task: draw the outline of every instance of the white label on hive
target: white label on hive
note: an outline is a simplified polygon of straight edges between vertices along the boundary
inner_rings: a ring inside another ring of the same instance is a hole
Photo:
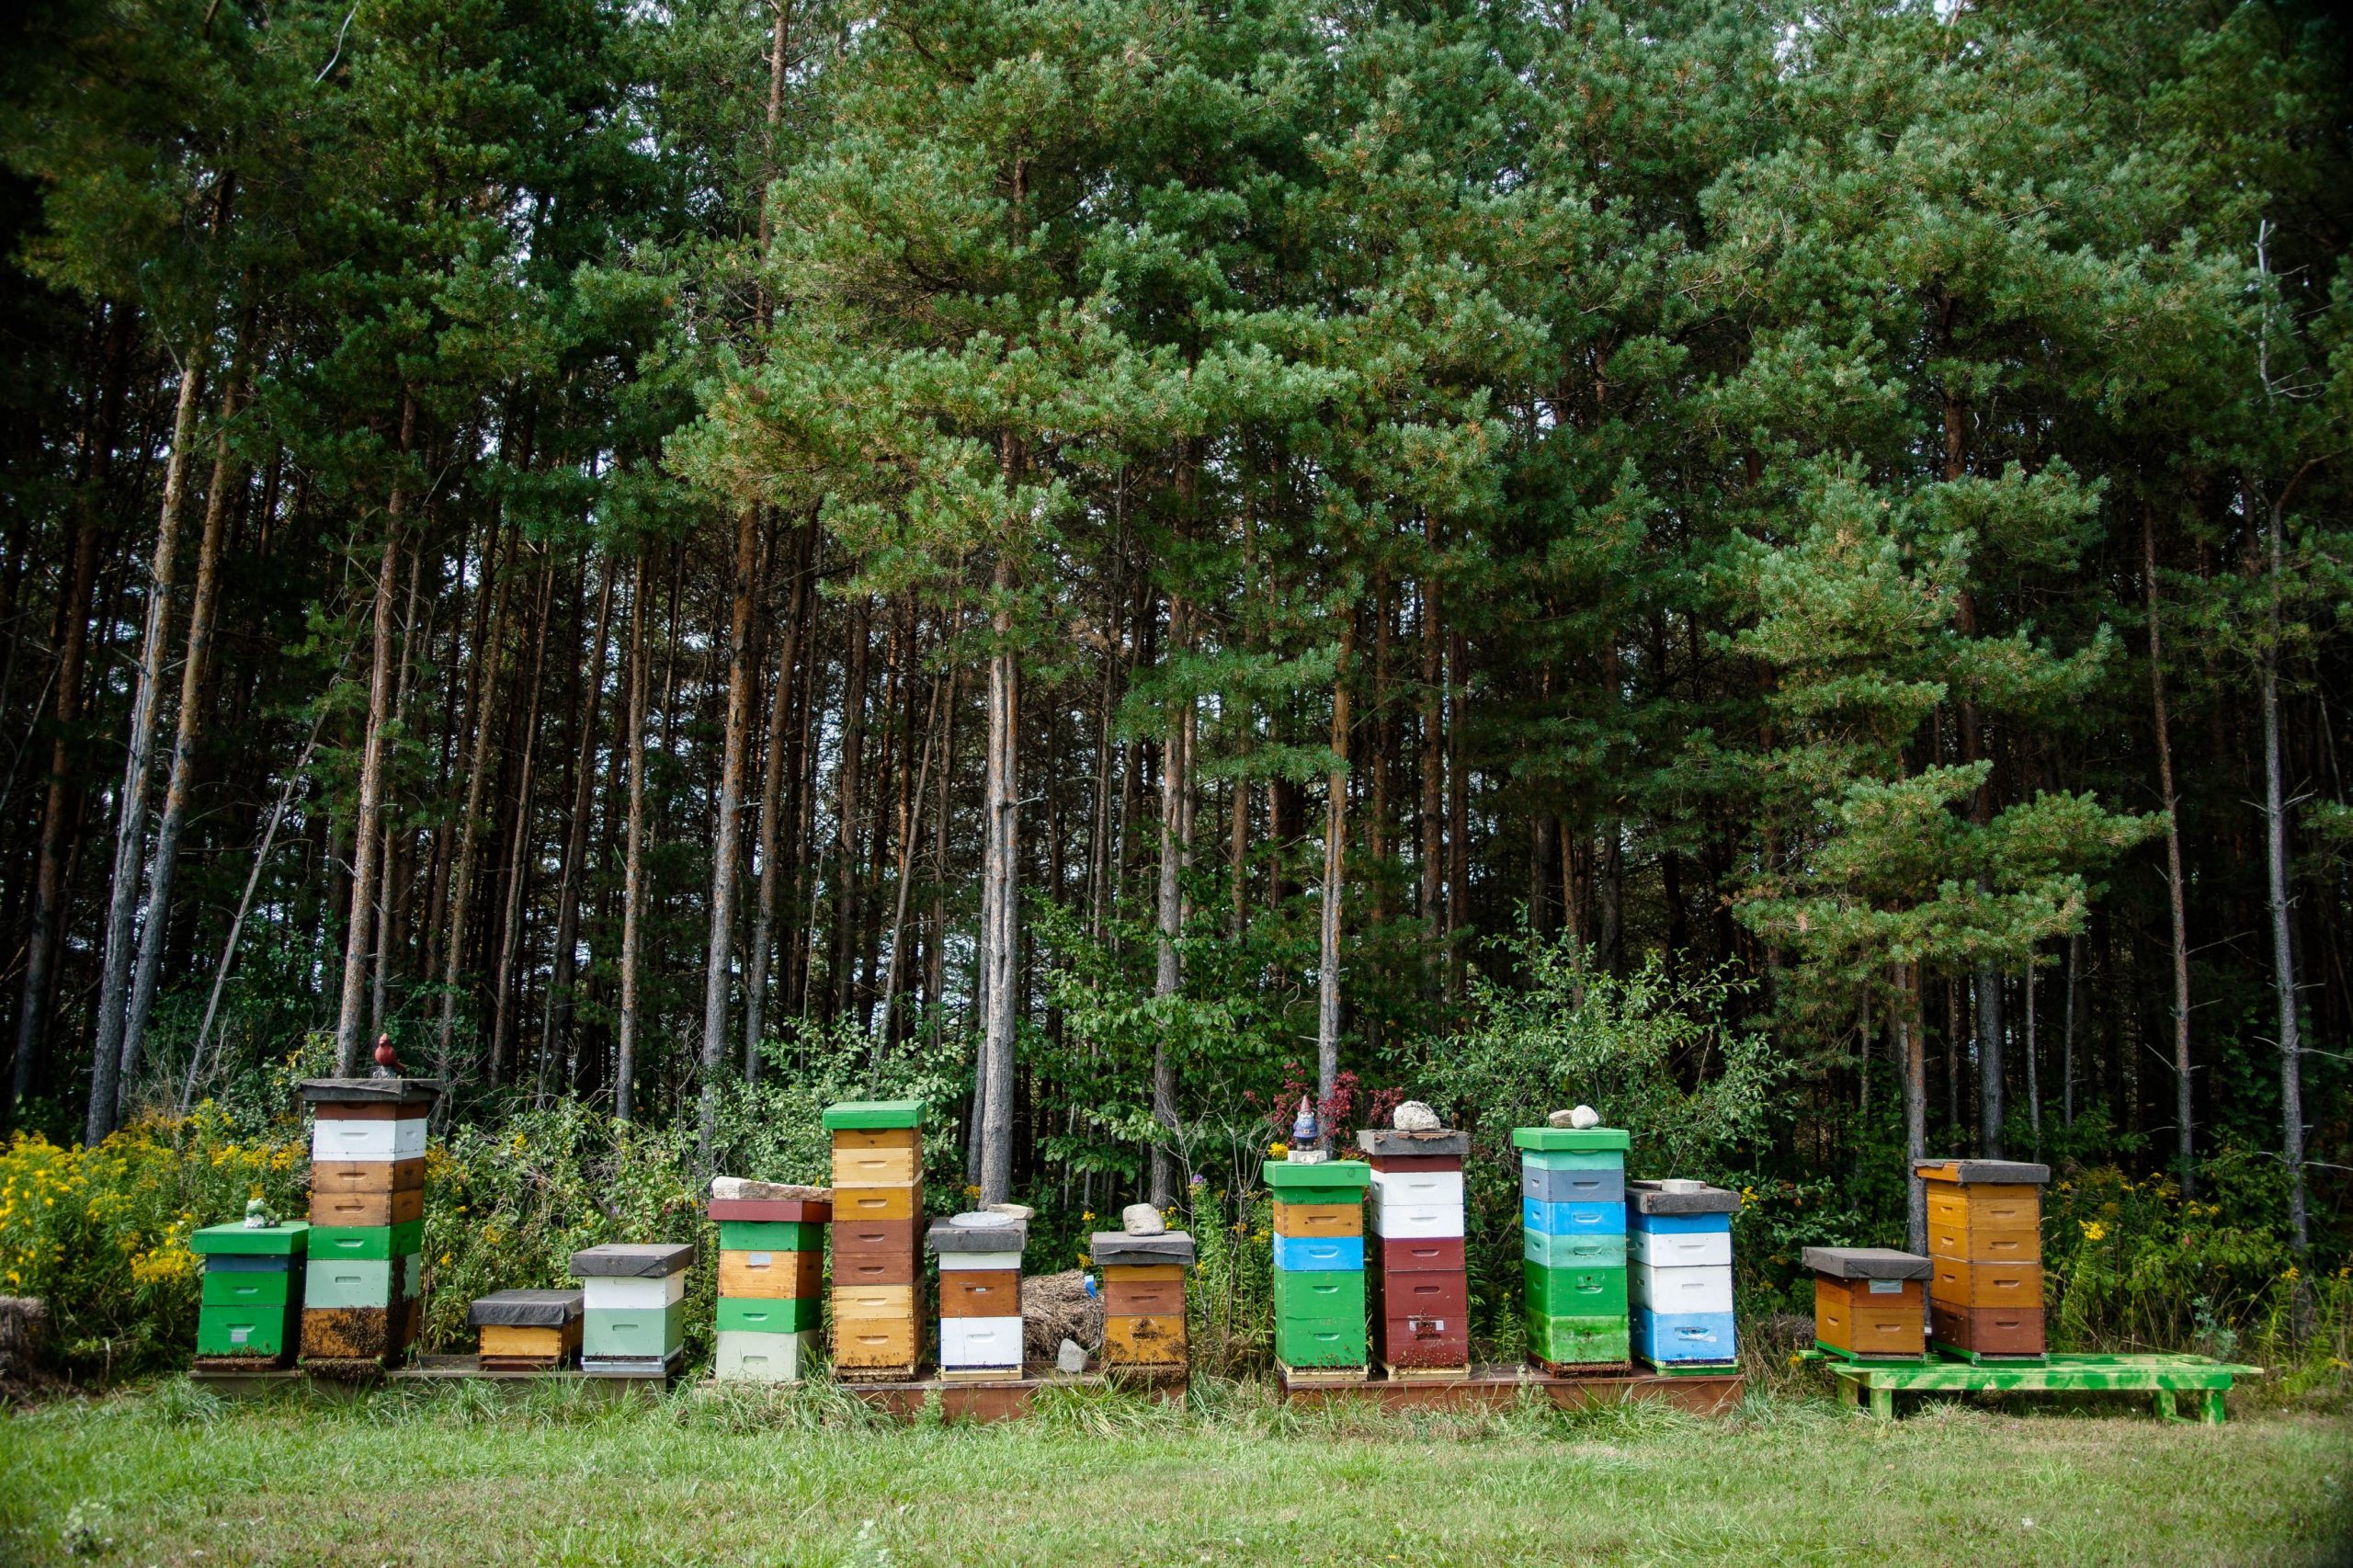
[[[248,1327],[233,1327],[230,1332],[231,1344],[242,1346],[247,1343],[250,1331]]]
[[[748,1267],[760,1268],[770,1267],[772,1260],[772,1254],[766,1252],[752,1252],[746,1256],[746,1264]]]
[[[1868,1282],[1868,1293],[1875,1295],[1881,1294],[1902,1294],[1904,1281],[1888,1279],[1872,1279]]]

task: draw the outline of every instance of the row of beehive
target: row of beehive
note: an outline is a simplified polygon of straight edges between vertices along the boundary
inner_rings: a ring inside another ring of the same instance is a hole
[[[1928,1337],[1947,1354],[1975,1360],[2040,1360],[2047,1351],[2040,1262],[2040,1187],[2050,1180],[2047,1165],[2025,1162],[1946,1159],[1918,1162],[1914,1170],[1925,1186],[1927,1250],[1925,1256],[1881,1248],[1808,1247],[1803,1262],[1815,1277],[1815,1344],[1828,1354],[1851,1361],[1917,1361],[1928,1355]]]
[[[1271,1194],[1276,1360],[1284,1369],[1306,1372],[1364,1371],[1368,1358],[1366,1264],[1363,1204],[1372,1172],[1363,1163],[1283,1161],[1263,1167]]]

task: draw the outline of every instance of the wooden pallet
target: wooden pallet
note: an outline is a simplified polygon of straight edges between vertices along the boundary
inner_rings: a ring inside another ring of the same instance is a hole
[[[1929,1344],[1936,1354],[1949,1359],[1981,1367],[2015,1367],[2029,1368],[2049,1364],[2052,1358],[2048,1354],[2035,1355],[2009,1355],[1984,1353],[1958,1346],[1932,1338]]]
[[[1643,1360],[1641,1364],[1655,1376],[1681,1378],[1695,1377],[1721,1377],[1736,1373],[1739,1368],[1736,1361],[1683,1362],[1660,1363]]]
[[[1745,1387],[1744,1378],[1735,1369],[1714,1375],[1660,1376],[1631,1371],[1601,1376],[1559,1377],[1519,1364],[1472,1364],[1464,1375],[1445,1379],[1392,1379],[1384,1371],[1353,1384],[1304,1384],[1278,1372],[1278,1391],[1286,1401],[1354,1399],[1373,1402],[1389,1410],[1507,1408],[1529,1397],[1546,1399],[1559,1408],[1574,1409],[1641,1400],[1657,1400],[1699,1415],[1725,1415],[1739,1409]]]
[[[876,1368],[835,1366],[832,1374],[837,1382],[848,1385],[901,1385],[914,1381],[920,1368],[920,1362],[910,1362],[895,1366]]]
[[[892,1383],[864,1382],[841,1384],[844,1390],[876,1410],[905,1420],[919,1417],[936,1396],[944,1420],[988,1423],[1028,1415],[1033,1399],[1040,1391],[1056,1387],[1103,1388],[1108,1381],[1098,1374],[1066,1374],[1048,1369],[1033,1374],[997,1377],[988,1381],[950,1380],[939,1377]]]
[[[2160,1420],[2177,1419],[2178,1395],[2193,1395],[2201,1422],[2219,1426],[2225,1418],[2224,1397],[2237,1377],[2263,1376],[2263,1369],[2185,1355],[2053,1354],[2039,1364],[1982,1365],[1953,1361],[1893,1367],[1831,1363],[1829,1369],[1849,1398],[1879,1419],[1893,1419],[1896,1394],[1939,1392],[2124,1392],[2150,1394]]]
[[[1332,1368],[1291,1369],[1278,1361],[1276,1367],[1278,1380],[1287,1387],[1312,1388],[1363,1385],[1370,1376],[1370,1366]]]

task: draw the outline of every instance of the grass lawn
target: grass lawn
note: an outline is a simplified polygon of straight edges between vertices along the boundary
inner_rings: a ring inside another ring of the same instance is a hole
[[[540,1392],[511,1400],[483,1385],[374,1395],[347,1406],[296,1397],[231,1405],[178,1381],[93,1403],[53,1402],[0,1419],[0,1562],[1378,1562],[2335,1563],[2353,1562],[2353,1426],[2329,1415],[2256,1409],[2218,1428],[2158,1425],[2143,1400],[1985,1407],[1942,1402],[1883,1426],[1814,1396],[1754,1393],[1740,1416],[1714,1422],[1647,1406],[1568,1415],[1530,1408],[1481,1416],[1418,1418],[1285,1411],[1256,1383],[1199,1384],[1188,1406],[1162,1407],[1123,1396],[1068,1393],[1026,1422],[990,1427],[881,1425],[823,1385],[770,1395],[687,1390],[631,1407]]]

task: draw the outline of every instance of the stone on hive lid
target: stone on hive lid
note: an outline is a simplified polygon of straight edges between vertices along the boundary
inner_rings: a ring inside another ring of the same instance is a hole
[[[506,1290],[471,1301],[468,1317],[470,1326],[560,1327],[583,1316],[585,1293],[579,1290]]]
[[[1597,1112],[1588,1106],[1582,1104],[1572,1108],[1550,1112],[1547,1119],[1548,1125],[1556,1128],[1585,1130],[1598,1126],[1601,1119]]]
[[[1961,1184],[2021,1185],[2048,1185],[2051,1168],[2045,1164],[1975,1159],[1938,1159],[1916,1162],[1915,1174],[1924,1178]]]
[[[1802,1263],[1809,1271],[1838,1278],[1883,1279],[1929,1279],[1933,1274],[1930,1258],[1893,1249],[1870,1247],[1806,1247],[1802,1250]]]
[[[794,1184],[765,1182],[733,1176],[713,1176],[710,1186],[710,1198],[722,1201],[831,1201],[832,1190],[828,1187]]]
[[[1164,1216],[1156,1207],[1149,1203],[1136,1203],[1126,1206],[1122,1211],[1122,1228],[1125,1233],[1133,1236],[1151,1236],[1165,1233],[1166,1226]]]
[[[987,1205],[985,1209],[986,1212],[1025,1221],[1034,1218],[1035,1211],[1032,1206],[1007,1202]]]
[[[574,1278],[665,1278],[691,1266],[696,1249],[690,1244],[608,1244],[572,1254],[569,1269]]]
[[[1733,1213],[1742,1206],[1740,1193],[1695,1182],[1628,1181],[1625,1185],[1628,1199],[1638,1212],[1654,1216]]]
[[[1407,1132],[1426,1132],[1438,1131],[1443,1123],[1435,1109],[1424,1102],[1410,1099],[1399,1105],[1392,1114],[1392,1124],[1393,1130]]]
[[[1192,1237],[1184,1232],[1168,1232],[1154,1235],[1138,1236],[1120,1232],[1097,1232],[1092,1234],[1088,1256],[1097,1267],[1148,1266],[1173,1263],[1190,1265],[1195,1259],[1195,1244]]]
[[[926,1232],[926,1244],[937,1253],[984,1253],[1020,1252],[1026,1245],[1027,1221],[979,1210],[932,1221]]]
[[[1444,1156],[1462,1157],[1468,1153],[1468,1134],[1465,1131],[1438,1129],[1427,1131],[1408,1131],[1376,1129],[1360,1130],[1356,1137],[1359,1150],[1377,1157]]]

